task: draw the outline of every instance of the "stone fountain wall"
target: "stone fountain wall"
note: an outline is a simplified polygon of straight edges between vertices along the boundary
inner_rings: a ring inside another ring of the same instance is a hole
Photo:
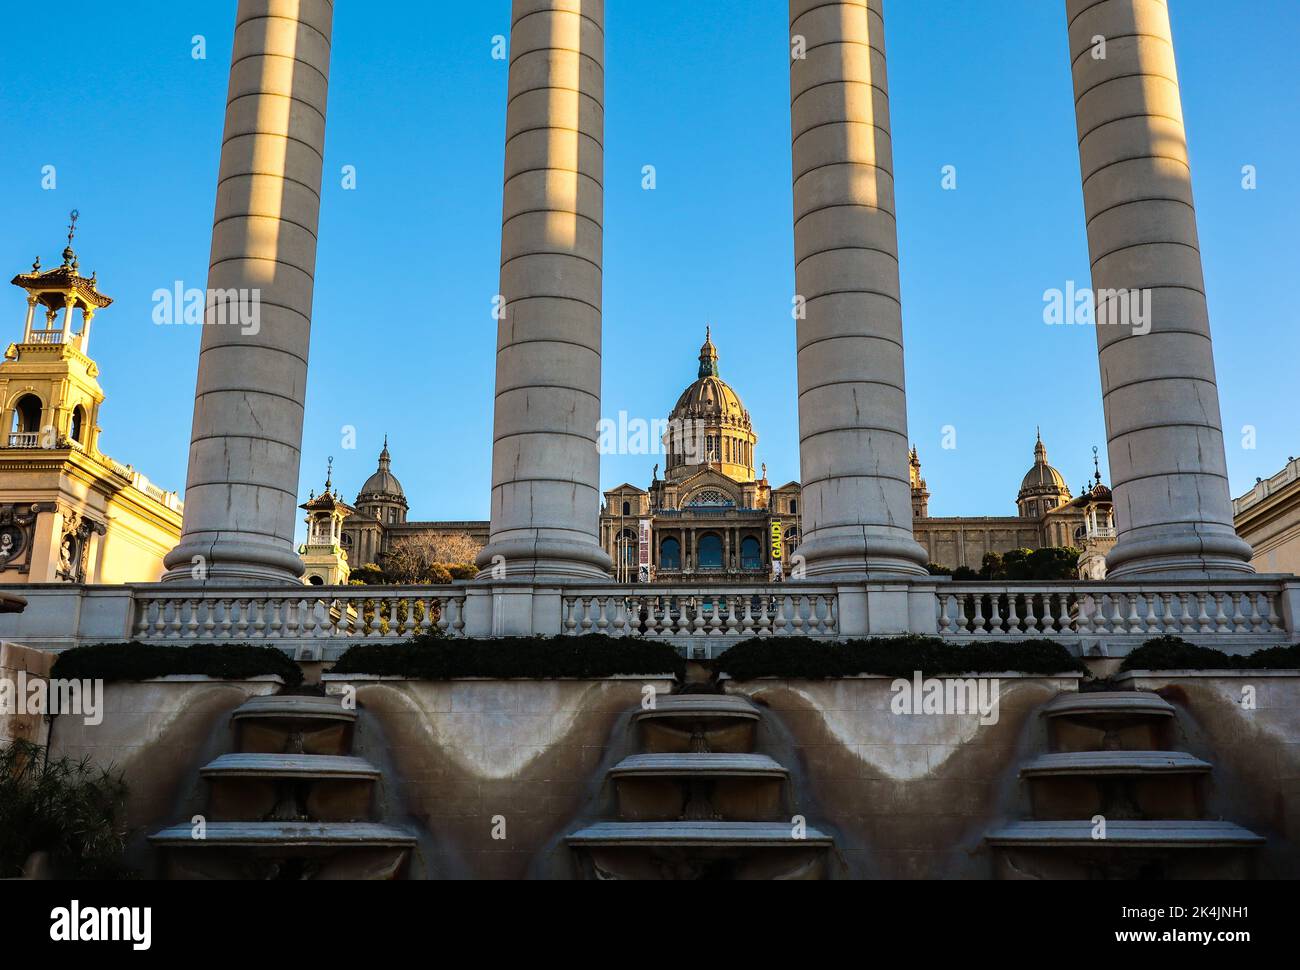
[[[574,878],[579,872],[564,836],[614,811],[605,773],[637,748],[630,721],[648,689],[666,693],[672,683],[655,679],[415,682],[398,679],[326,677],[331,691],[355,688],[359,711],[353,752],[382,769],[378,809],[383,821],[407,828],[421,839],[410,873],[413,878]],[[851,878],[990,878],[996,869],[982,836],[998,824],[1029,814],[1019,765],[1044,750],[1046,731],[1037,710],[1060,692],[1077,689],[1075,678],[1004,676],[999,679],[997,723],[981,725],[979,717],[894,714],[890,678],[867,677],[825,681],[768,680],[727,686],[764,709],[756,747],[790,769],[795,798],[812,824],[835,837],[833,875]],[[1300,876],[1300,702],[1300,672],[1134,675],[1120,686],[1156,690],[1176,706],[1183,748],[1214,763],[1209,802],[1213,811],[1269,837],[1256,870],[1261,876]],[[108,686],[104,724],[92,728],[64,715],[56,719],[51,743],[54,754],[86,755],[124,769],[131,793],[127,819],[141,836],[133,842],[133,862],[151,873],[153,860],[143,842],[144,831],[201,813],[206,792],[197,769],[234,746],[228,714],[249,697],[281,689],[273,680],[234,683],[192,679]],[[1255,710],[1241,707],[1242,687],[1255,686]]]
[[[1269,838],[1268,846],[1257,855],[1257,875],[1266,878],[1300,879],[1300,671],[1193,672],[1158,672],[1120,674],[1119,683],[1123,688],[1155,691],[1179,710],[1180,748],[1215,764],[1207,795],[1217,813]]]
[[[105,684],[102,723],[88,726],[80,716],[63,714],[54,719],[49,740],[51,757],[91,758],[96,764],[122,771],[128,786],[125,820],[132,834],[127,851],[128,863],[151,875],[157,859],[145,840],[147,834],[180,818],[189,819],[204,812],[207,798],[197,770],[217,756],[235,748],[229,715],[250,697],[274,694],[283,688],[281,678],[269,676],[245,681],[227,681],[198,676],[174,676],[143,682]]]
[[[963,715],[897,714],[891,710],[894,678],[864,677],[827,681],[769,680],[727,685],[730,692],[744,694],[769,711],[759,728],[759,747],[790,767],[799,803],[813,806],[817,824],[835,837],[843,875],[849,878],[988,878],[993,870],[982,838],[993,822],[1015,814],[1019,805],[1018,766],[1042,745],[1046,733],[1035,711],[1060,692],[1076,690],[1078,679],[1004,675],[998,678],[997,723],[982,724],[978,711]]]
[[[380,766],[396,784],[385,787],[389,800],[383,821],[414,823],[422,838],[415,876],[431,878],[572,878],[576,873],[574,859],[562,839],[579,821],[599,817],[609,796],[602,791],[606,769],[629,751],[630,735],[626,728],[648,689],[665,694],[673,686],[668,679],[622,678],[602,680],[417,682],[401,680],[327,677],[332,691],[355,686],[360,712],[353,752]]]
[[[13,643],[3,642],[0,646],[0,679],[11,685],[9,690],[16,692],[24,680],[46,679],[55,659],[54,654]],[[20,710],[15,702],[6,710],[0,709],[0,745],[15,740],[27,741],[36,744],[46,744],[48,733],[47,719]]]

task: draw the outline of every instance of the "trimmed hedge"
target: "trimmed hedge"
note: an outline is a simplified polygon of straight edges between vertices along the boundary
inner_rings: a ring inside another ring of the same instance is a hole
[[[291,688],[302,682],[302,672],[297,663],[279,649],[247,645],[197,644],[186,647],[131,642],[80,647],[60,653],[52,668],[51,677],[71,680],[90,679],[108,682],[137,681],[172,675],[204,675],[219,679],[242,680],[265,675],[278,675]]]
[[[894,638],[877,638],[840,643],[798,638],[758,638],[740,643],[723,653],[715,662],[716,669],[739,681],[768,677],[799,679],[826,679],[866,674],[909,678],[918,670],[925,676],[1010,672],[1049,675],[1087,671],[1083,663],[1060,644],[1049,640],[955,645],[933,637],[911,636]]]
[[[1166,636],[1150,640],[1134,650],[1123,660],[1120,670],[1221,670],[1300,669],[1300,645],[1266,648],[1244,656],[1233,656],[1216,649],[1199,646],[1175,636]]]
[[[443,680],[468,677],[507,679],[599,678],[620,675],[673,675],[680,678],[685,672],[685,661],[670,645],[631,638],[616,638],[600,635],[573,637],[504,638],[492,640],[448,639],[423,635],[401,644],[356,645],[345,651],[330,673],[397,676],[420,680]]]

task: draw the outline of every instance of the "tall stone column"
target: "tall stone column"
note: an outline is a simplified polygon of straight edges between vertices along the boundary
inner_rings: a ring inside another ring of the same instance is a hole
[[[333,4],[328,0],[239,0],[216,201],[208,285],[208,310],[202,335],[181,543],[166,558],[166,580],[239,584],[296,581],[304,569],[293,548],[322,168]]]
[[[799,548],[809,577],[880,578],[926,574],[926,553],[913,538],[899,276],[882,0],[791,0],[791,83],[796,284],[803,310],[797,326],[800,445],[804,536]]]
[[[603,0],[513,0],[501,258],[501,306],[497,346],[490,540],[477,561],[487,577],[529,579],[608,579],[612,562],[598,541],[599,489],[598,423],[600,418],[603,180]]]
[[[1067,0],[1081,165],[1094,289],[1098,300],[1097,340],[1119,537],[1107,561],[1115,578],[1153,576],[1193,578],[1250,573],[1251,548],[1235,534],[1186,139],[1168,8],[1165,0]]]

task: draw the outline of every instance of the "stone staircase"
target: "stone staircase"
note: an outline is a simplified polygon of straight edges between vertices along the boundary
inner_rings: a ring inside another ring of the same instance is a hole
[[[688,693],[659,698],[654,709],[638,711],[632,722],[644,753],[625,758],[608,771],[608,782],[613,786],[619,820],[595,823],[571,834],[566,840],[577,852],[585,876],[598,879],[824,879],[832,839],[813,828],[795,829],[789,804],[788,770],[768,756],[753,752],[761,711],[747,698],[708,693]]]
[[[985,837],[994,850],[997,876],[1010,879],[1096,878],[1120,879],[1247,878],[1251,872],[1250,850],[1266,840],[1231,822],[1206,817],[1206,783],[1213,765],[1176,749],[1176,710],[1156,694],[1133,691],[1099,691],[1058,695],[1042,709],[1050,751],[1022,764],[1019,775],[1027,786],[1033,818],[1003,825]]]
[[[218,757],[199,771],[208,786],[208,810],[202,826],[179,825],[157,832],[149,840],[164,853],[166,879],[396,879],[403,874],[416,838],[396,828],[371,821],[379,770],[365,760],[350,755],[356,712],[344,709],[339,698],[317,695],[282,694],[250,699],[231,715],[237,738],[237,752]]]

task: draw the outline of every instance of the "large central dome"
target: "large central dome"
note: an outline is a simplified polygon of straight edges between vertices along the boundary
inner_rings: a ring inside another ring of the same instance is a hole
[[[1072,497],[1063,475],[1049,463],[1046,449],[1040,434],[1035,447],[1035,463],[1024,477],[1017,498],[1017,504],[1021,516],[1038,517],[1071,501]]]
[[[711,330],[706,330],[706,341],[700,350],[698,379],[684,390],[670,415],[670,419],[709,418],[741,424],[746,428],[750,427],[750,418],[738,395],[719,375],[718,361],[719,357],[716,347],[711,340]]]
[[[757,436],[753,433],[751,419],[738,394],[719,376],[719,354],[711,339],[711,330],[706,329],[706,340],[699,353],[698,379],[684,390],[669,416],[668,453],[667,469],[670,478],[680,480],[705,467],[716,468],[737,481],[753,481],[753,457]]]

